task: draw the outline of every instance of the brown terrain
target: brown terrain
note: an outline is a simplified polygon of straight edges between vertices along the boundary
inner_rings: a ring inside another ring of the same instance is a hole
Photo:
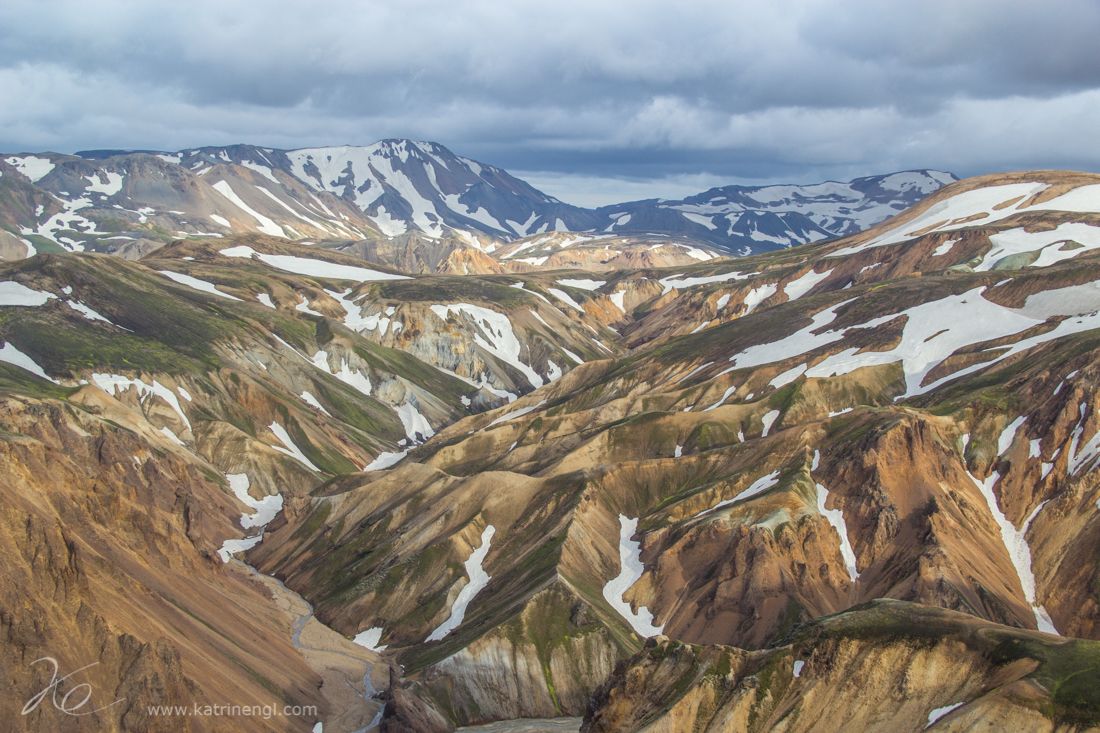
[[[415,246],[353,250],[259,236],[178,240],[134,262],[96,254],[43,254],[2,268],[0,340],[19,352],[0,351],[0,416],[8,511],[0,525],[4,672],[11,681],[0,714],[29,730],[309,730],[321,720],[326,730],[444,731],[517,719],[583,719],[583,731],[1094,729],[1100,721],[1100,479],[1100,417],[1095,398],[1100,380],[1100,176],[1032,171],[960,181],[867,233],[745,259],[674,260],[677,244],[631,263],[596,260],[614,238],[565,245],[563,233],[525,248],[479,240],[437,256]],[[79,667],[98,704],[125,701],[82,719],[43,703],[27,718],[19,710],[49,679],[40,657],[57,657],[63,674]],[[158,719],[146,706],[179,702],[317,705],[316,716]],[[281,496],[269,524],[241,526],[240,518]],[[263,533],[251,549],[218,555],[224,541]]]

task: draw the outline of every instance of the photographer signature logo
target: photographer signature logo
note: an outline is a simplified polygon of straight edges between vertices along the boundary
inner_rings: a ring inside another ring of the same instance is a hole
[[[84,716],[91,715],[123,702],[123,697],[109,704],[87,710],[83,709],[92,703],[93,687],[87,683],[80,683],[73,685],[66,691],[62,693],[61,686],[76,674],[99,664],[95,662],[80,668],[66,675],[59,677],[60,665],[54,657],[42,657],[31,662],[32,665],[44,662],[52,667],[51,678],[47,686],[29,699],[23,707],[21,713],[24,717],[36,709],[48,698],[56,710],[71,716]]]

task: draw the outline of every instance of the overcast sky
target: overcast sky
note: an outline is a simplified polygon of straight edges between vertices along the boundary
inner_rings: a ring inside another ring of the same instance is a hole
[[[584,204],[691,193],[720,183],[824,180],[919,167],[946,169],[962,175],[1021,168],[1048,167],[1100,170],[1100,51],[1100,3],[1096,0],[920,0],[787,0],[768,2],[633,0],[418,0],[318,3],[301,0],[73,1],[3,0],[0,9],[0,151],[73,151],[92,148],[179,148],[242,142],[281,147],[369,143],[388,136],[435,140],[460,153],[505,167],[569,202]]]

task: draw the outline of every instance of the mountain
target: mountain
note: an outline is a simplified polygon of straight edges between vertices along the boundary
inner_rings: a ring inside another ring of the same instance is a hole
[[[0,157],[0,229],[4,229],[1,244],[10,260],[36,252],[83,251],[113,253],[136,257],[182,237],[221,238],[236,232],[254,232],[301,241],[362,239],[380,235],[374,224],[354,205],[330,193],[315,190],[287,174],[276,174],[251,159],[263,160],[261,149],[249,148],[252,153],[240,152],[236,163],[227,153],[153,154],[141,153],[95,158],[49,154]]]
[[[284,154],[290,171],[300,180],[353,201],[390,237],[414,227],[427,235],[441,236],[445,228],[480,231],[500,236],[522,236],[535,232],[588,229],[593,219],[591,213],[546,195],[501,169],[458,156],[437,143],[402,140],[384,140],[368,147],[314,148],[288,151]]]
[[[255,233],[176,240],[133,261],[90,252],[48,253],[0,265],[0,433],[6,510],[0,524],[2,667],[9,671],[0,714],[10,721],[47,680],[28,660],[54,656],[65,673],[99,661],[80,678],[106,708],[79,720],[42,704],[24,718],[31,730],[180,730],[179,719],[150,714],[149,704],[316,704],[286,717],[189,718],[193,730],[383,730],[429,732],[520,718],[554,718],[562,731],[805,730],[826,719],[826,729],[957,730],[997,721],[1024,729],[1094,730],[1100,723],[1100,404],[1100,175],[1043,171],[969,179],[949,185],[892,219],[850,237],[733,260],[692,258],[692,264],[452,275],[402,273],[328,246]],[[562,255],[595,263],[605,240],[560,233],[508,244],[499,260]]]
[[[953,174],[931,170],[914,170],[860,178],[847,182],[830,181],[811,185],[731,186],[720,187],[680,200],[646,200],[603,207],[598,211],[610,221],[604,229],[618,234],[656,232],[682,235],[721,246],[726,250],[743,255],[848,235],[864,230],[904,210],[945,185],[958,180]]]
[[[639,237],[669,236],[699,250],[713,249],[744,254],[853,233],[896,213],[955,178],[947,173],[917,171],[806,186],[724,187],[679,201],[641,201],[590,210],[562,203],[501,169],[457,155],[437,143],[385,139],[366,147],[346,146],[282,150],[246,145],[196,148],[177,152],[84,151],[73,156],[50,153],[0,155],[0,258],[18,259],[36,251],[96,251],[137,257],[180,237],[217,237],[254,232],[301,241],[360,243],[365,251],[417,242],[425,261],[443,262],[455,248],[488,251],[492,244],[559,232]],[[630,248],[645,252],[643,243],[631,241]]]
[[[1094,553],[1100,485],[1097,481],[1093,389],[1098,341],[1097,176],[1032,175],[965,182],[867,235],[823,246],[668,272],[618,273],[587,292],[585,312],[623,304],[615,328],[632,348],[629,358],[588,364],[512,405],[453,424],[384,476],[352,477],[281,527],[250,557],[316,602],[318,615],[347,633],[374,628],[405,671],[387,709],[398,730],[431,730],[501,718],[585,715],[586,701],[619,659],[638,650],[638,638],[662,634],[683,643],[765,649],[801,623],[883,596],[959,611],[1002,624],[1095,639],[1100,617],[1079,559]],[[920,660],[889,655],[881,640],[871,644],[896,675],[916,674]],[[476,588],[455,631],[437,639],[463,588]],[[1073,222],[1077,244],[1068,244],[1054,222]],[[929,689],[924,717],[949,692]]]

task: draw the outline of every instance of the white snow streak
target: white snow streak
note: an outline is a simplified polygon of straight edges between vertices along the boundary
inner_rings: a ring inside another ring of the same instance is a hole
[[[653,614],[644,606],[639,606],[635,612],[623,596],[642,576],[645,568],[640,559],[641,551],[640,543],[631,539],[636,531],[639,518],[630,518],[619,514],[620,530],[619,547],[620,573],[603,587],[603,596],[614,610],[622,616],[639,636],[646,638],[661,634],[664,627],[654,625]]]
[[[39,365],[30,357],[16,348],[14,345],[9,342],[4,344],[0,349],[0,362],[4,362],[20,368],[29,372],[41,378],[57,384],[58,381],[47,375],[43,368]]]
[[[454,629],[461,625],[469,604],[477,594],[487,586],[490,576],[483,570],[483,563],[489,551],[491,540],[495,533],[494,525],[488,525],[484,530],[481,536],[481,545],[473,550],[469,558],[465,561],[464,565],[469,581],[461,590],[455,600],[449,617],[427,636],[426,641],[440,641]]]
[[[296,459],[304,465],[316,472],[320,472],[320,469],[313,464],[293,441],[284,427],[277,422],[273,422],[268,427],[283,445],[283,447],[277,446],[270,446],[275,450]]]
[[[218,290],[214,284],[188,275],[165,270],[158,270],[159,273],[178,283],[186,286],[198,291],[214,295],[223,298],[238,301],[241,299]]]
[[[387,273],[361,267],[334,263],[323,260],[287,255],[275,255],[258,252],[245,244],[220,250],[219,254],[227,257],[246,258],[254,258],[272,267],[288,272],[309,276],[333,279],[352,280],[360,282],[386,280],[410,279],[406,276]]]
[[[533,387],[543,386],[543,378],[530,366],[520,360],[521,345],[513,330],[511,322],[505,315],[484,307],[465,303],[443,305],[432,305],[431,310],[445,322],[452,312],[465,314],[475,322],[479,331],[475,336],[475,343],[490,353],[524,374]]]
[[[730,499],[724,500],[719,502],[713,506],[694,515],[696,517],[702,516],[711,513],[740,501],[754,497],[769,490],[778,484],[779,475],[779,471],[777,470],[758,478],[746,488]]]
[[[265,234],[286,238],[287,236],[283,229],[274,221],[253,209],[240,198],[226,181],[223,180],[213,184],[212,188],[223,196],[237,207],[254,218],[259,224],[259,230]]]

